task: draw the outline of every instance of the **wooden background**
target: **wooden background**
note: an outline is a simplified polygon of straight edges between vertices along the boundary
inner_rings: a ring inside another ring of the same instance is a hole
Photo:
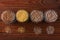
[[[11,10],[15,12],[15,13],[20,9],[24,9],[28,11],[29,13],[33,10],[37,9],[45,12],[46,11],[50,9],[51,9],[55,10],[58,14],[59,16],[57,21],[53,23],[49,23],[43,22],[39,23],[35,24],[37,23],[32,23],[29,19],[29,21],[24,23],[20,23],[16,21],[13,23],[9,25],[7,25],[1,21],[1,18],[0,21],[0,40],[60,40],[60,0],[0,0],[0,14],[5,10]],[[55,27],[55,33],[51,35],[48,35],[46,32],[46,28],[51,25]],[[35,35],[33,31],[33,27],[35,26],[40,26],[42,29],[42,34],[38,35]],[[26,32],[22,34],[17,33],[17,31],[16,31],[18,27],[19,27],[22,26],[26,28]],[[10,26],[12,30],[12,33],[8,34],[4,32],[4,29],[6,26]]]

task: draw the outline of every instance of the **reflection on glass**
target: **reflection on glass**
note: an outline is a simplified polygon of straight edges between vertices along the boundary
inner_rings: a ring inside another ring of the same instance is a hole
[[[25,28],[23,27],[19,27],[17,31],[20,33],[24,33],[25,32]]]
[[[42,33],[42,29],[41,28],[36,26],[37,27],[33,27],[35,28],[33,29],[35,34],[41,34]]]
[[[5,27],[4,30],[6,33],[11,33],[11,31],[12,31],[10,27]]]
[[[53,34],[55,30],[54,27],[55,26],[48,26],[46,30],[48,34]]]

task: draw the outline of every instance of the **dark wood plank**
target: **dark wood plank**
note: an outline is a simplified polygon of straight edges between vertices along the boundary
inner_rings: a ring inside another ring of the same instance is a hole
[[[15,22],[10,25],[12,29],[13,32],[10,34],[8,34],[4,33],[4,29],[7,25],[2,22],[0,18],[0,40],[60,40],[60,0],[0,0],[0,16],[1,14],[4,10],[11,10],[15,12],[15,13],[20,9],[24,9],[28,11],[30,13],[32,10],[37,9],[45,12],[47,10],[52,9],[56,11],[57,11],[57,12],[59,16],[58,20],[54,23],[47,23],[43,22],[39,23],[35,24],[37,23],[32,23],[31,21],[23,23],[21,23]],[[33,31],[33,26],[39,26],[43,29],[43,33],[39,35],[35,35]],[[48,26],[51,25],[55,27],[55,33],[52,35],[48,35],[46,32],[46,27]],[[22,26],[26,28],[26,33],[22,34],[17,33],[16,31],[19,26]]]

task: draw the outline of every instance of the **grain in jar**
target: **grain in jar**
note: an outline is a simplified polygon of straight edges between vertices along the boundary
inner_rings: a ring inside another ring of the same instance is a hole
[[[48,22],[54,22],[58,19],[58,15],[56,11],[53,10],[49,10],[45,12],[45,21]]]
[[[33,10],[30,15],[30,18],[32,22],[36,22],[37,23],[42,21],[43,19],[43,12],[38,10]]]
[[[16,14],[16,20],[19,22],[24,22],[28,20],[29,16],[28,12],[25,10],[18,10]]]
[[[15,15],[14,12],[13,12],[9,10],[4,10],[6,11],[3,11],[1,15],[1,19],[4,23],[8,24],[12,23],[15,19]]]

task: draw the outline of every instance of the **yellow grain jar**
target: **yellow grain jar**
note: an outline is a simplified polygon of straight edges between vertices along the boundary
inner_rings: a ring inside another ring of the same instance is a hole
[[[29,16],[27,11],[25,10],[18,10],[16,14],[16,20],[20,22],[24,22],[27,21]]]

